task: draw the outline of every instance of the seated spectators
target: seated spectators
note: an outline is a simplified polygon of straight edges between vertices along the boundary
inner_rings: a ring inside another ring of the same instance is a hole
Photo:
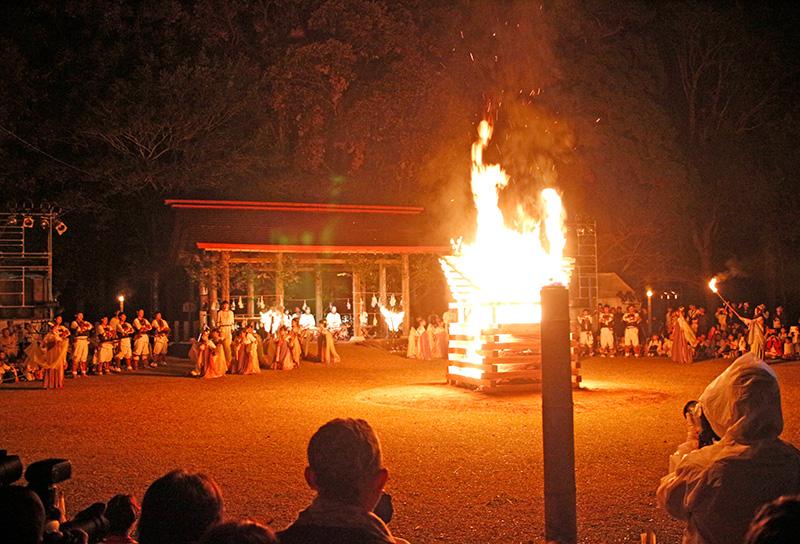
[[[130,495],[115,495],[108,503],[106,507],[105,515],[109,522],[109,529],[108,536],[103,540],[103,544],[136,544],[136,541],[130,537],[131,532],[140,512],[140,506],[134,497]]]
[[[658,335],[654,334],[650,339],[647,344],[646,349],[646,353],[648,357],[652,357],[661,356],[661,347],[662,343]]]
[[[139,544],[196,544],[207,529],[219,523],[222,519],[223,505],[221,490],[217,484],[211,477],[198,473],[190,473],[183,470],[175,470],[153,482],[147,490],[142,501],[141,514],[138,527]]]
[[[744,544],[792,544],[797,542],[800,531],[800,496],[783,496],[761,507],[752,521],[748,530]]]
[[[201,540],[199,544],[277,544],[277,540],[274,532],[267,526],[262,525],[252,521],[242,521],[238,522],[228,522],[215,526],[208,530]]]
[[[774,371],[750,352],[735,361],[708,386],[700,397],[699,404],[714,433],[722,438],[710,445],[698,448],[696,438],[694,447],[678,461],[673,471],[662,479],[657,492],[658,504],[674,517],[687,521],[683,543],[726,544],[742,542],[755,511],[762,505],[783,495],[800,493],[800,450],[778,438],[783,428],[779,385]]]
[[[24,487],[12,486],[0,487],[0,542],[19,544],[39,544],[42,540],[45,522],[45,511],[41,501],[35,493]]]
[[[389,544],[407,542],[393,536],[387,526],[373,511],[383,493],[383,489],[388,477],[388,471],[382,465],[380,444],[374,431],[366,421],[358,419],[335,419],[320,427],[308,443],[307,453],[309,466],[304,470],[307,484],[318,493],[311,505],[299,515],[297,520],[288,528],[278,534],[279,541],[283,544]]]

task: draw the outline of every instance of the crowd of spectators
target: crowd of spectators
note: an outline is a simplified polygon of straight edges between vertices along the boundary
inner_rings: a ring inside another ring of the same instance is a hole
[[[377,435],[368,422],[360,419],[334,419],[319,428],[308,443],[305,481],[317,494],[311,503],[290,526],[276,534],[270,527],[252,520],[225,520],[222,489],[210,475],[175,469],[152,482],[144,494],[140,507],[133,495],[116,495],[103,507],[103,526],[92,535],[82,530],[73,530],[57,506],[44,507],[46,500],[27,488],[15,486],[0,487],[0,541],[18,544],[85,544],[89,542],[102,542],[106,544],[262,544],[408,544],[406,540],[394,536],[387,525],[392,515],[391,497],[383,491],[390,474],[383,463],[381,447]]]
[[[692,347],[694,361],[721,358],[733,359],[749,351],[748,327],[736,314],[744,318],[752,318],[757,307],[746,302],[728,306],[721,306],[714,310],[708,310],[705,306],[691,305],[684,307],[668,308],[662,319],[647,315],[646,308],[634,309],[641,318],[637,324],[639,338],[643,339],[639,350],[644,357],[669,357],[673,346],[672,334],[677,313],[681,313],[694,333],[696,341]],[[791,323],[782,305],[772,310],[763,308],[765,344],[765,360],[800,360],[800,320]],[[624,319],[626,311],[620,306],[605,309],[612,315],[613,347],[601,352],[600,339],[601,316],[604,312],[604,305],[598,305],[597,311],[592,314],[585,312],[590,318],[591,331],[586,342],[582,342],[582,355],[592,355],[599,353],[610,356],[630,355],[633,351],[625,348],[625,337],[627,325]],[[583,316],[579,320],[578,326],[583,330],[580,320]]]

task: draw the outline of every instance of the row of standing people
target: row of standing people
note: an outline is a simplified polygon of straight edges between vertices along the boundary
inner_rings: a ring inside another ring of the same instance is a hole
[[[65,373],[74,377],[85,376],[90,372],[100,375],[125,370],[137,370],[140,364],[153,367],[166,363],[170,327],[158,311],[151,321],[146,318],[143,310],[139,310],[133,322],[129,323],[125,314],[120,311],[110,319],[104,315],[96,325],[86,320],[81,312],[77,314],[68,327],[60,315],[50,322],[41,338],[32,337],[17,367],[29,380],[41,379],[46,389],[63,387]]]
[[[449,338],[447,325],[438,315],[431,315],[427,320],[423,318],[418,318],[416,326],[409,328],[407,353],[407,357],[411,359],[420,359],[424,360],[439,359],[447,359]]]
[[[193,341],[189,356],[195,366],[192,375],[207,378],[215,378],[230,374],[259,374],[262,367],[274,370],[289,370],[299,367],[302,360],[315,360],[327,365],[340,362],[332,331],[328,328],[326,320],[322,320],[316,328],[305,328],[301,326],[299,318],[292,318],[290,327],[283,325],[278,326],[274,333],[266,329],[257,330],[253,324],[245,324],[237,329],[230,327],[234,330],[230,335],[226,334],[227,328],[219,327],[204,330],[197,341]],[[317,341],[316,356],[310,351],[315,336]]]

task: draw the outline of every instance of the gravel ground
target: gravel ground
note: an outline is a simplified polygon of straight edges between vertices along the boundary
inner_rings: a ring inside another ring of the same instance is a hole
[[[231,376],[209,381],[186,378],[187,363],[172,359],[168,368],[116,376],[69,379],[62,391],[45,391],[23,386],[0,387],[0,446],[20,455],[26,463],[45,457],[65,457],[72,461],[74,478],[63,486],[71,512],[121,491],[142,496],[149,482],[174,467],[203,470],[217,478],[223,489],[228,517],[253,517],[283,529],[312,497],[302,478],[307,440],[318,426],[336,416],[363,417],[372,423],[380,436],[391,475],[387,488],[395,499],[394,533],[416,542],[542,542],[542,468],[540,400],[536,394],[493,397],[444,385],[444,362],[411,362],[373,348],[342,346],[343,364],[331,369],[308,363],[293,372],[265,372],[258,376]],[[680,411],[686,400],[696,397],[725,364],[718,361],[681,366],[665,360],[615,359],[584,360],[584,389],[575,393],[575,417],[579,531],[581,543],[639,542],[640,531],[654,528],[660,544],[678,543],[682,526],[655,508],[654,491],[666,467],[668,456],[685,436]],[[776,365],[783,389],[785,426],[784,438],[800,445],[800,414],[793,408],[800,398],[800,364]]]

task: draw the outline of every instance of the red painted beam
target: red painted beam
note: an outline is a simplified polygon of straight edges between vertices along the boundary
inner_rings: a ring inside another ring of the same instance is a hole
[[[317,213],[372,213],[414,215],[422,213],[425,208],[408,206],[372,205],[310,203],[243,201],[213,200],[167,199],[163,202],[168,206],[173,208],[196,209],[219,209],[265,211],[291,211]]]
[[[288,253],[352,253],[407,254],[450,254],[452,249],[447,246],[389,246],[307,245],[254,244],[196,242],[197,249],[209,251],[234,251],[275,253],[279,252]]]

